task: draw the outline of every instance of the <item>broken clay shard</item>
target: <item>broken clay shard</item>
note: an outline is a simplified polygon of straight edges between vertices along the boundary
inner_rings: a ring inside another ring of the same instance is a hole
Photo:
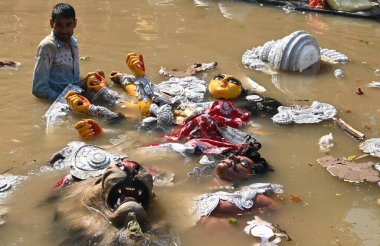
[[[323,48],[320,48],[315,38],[306,32],[301,30],[302,31],[296,31],[281,39],[274,41],[274,40],[266,42],[264,45],[256,47],[251,50],[247,50],[242,57],[242,63],[247,67],[257,70],[268,70],[268,65],[275,69],[295,71],[302,71],[310,67],[314,64],[318,64],[322,61],[323,62],[333,64],[342,63],[346,63],[350,60],[347,56],[335,50]]]
[[[375,183],[380,181],[379,171],[374,168],[374,164],[372,162],[360,163],[355,163],[345,160],[341,158],[336,158],[332,156],[324,156],[326,157],[319,158],[318,161],[321,166],[325,167],[330,174],[334,176],[344,180],[350,182],[358,183],[366,181]]]
[[[243,54],[242,61],[247,67],[255,67],[254,63],[266,62],[270,64],[273,68],[277,69],[295,71],[299,71],[301,72],[312,65],[320,61],[320,48],[315,38],[311,35],[304,31],[296,31],[281,39],[274,41],[270,41],[261,46],[249,50]]]

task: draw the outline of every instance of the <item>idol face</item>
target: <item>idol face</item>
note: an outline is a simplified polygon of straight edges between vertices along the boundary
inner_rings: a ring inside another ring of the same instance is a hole
[[[209,91],[215,99],[232,99],[236,98],[240,96],[243,90],[242,84],[239,80],[232,76],[227,74],[219,74],[212,79],[209,85]]]

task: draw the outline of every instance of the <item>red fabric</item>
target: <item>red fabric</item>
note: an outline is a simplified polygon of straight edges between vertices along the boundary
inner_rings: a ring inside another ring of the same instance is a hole
[[[323,9],[325,6],[325,4],[323,0],[309,0],[309,6],[310,8]]]
[[[229,143],[225,141],[221,141],[199,138],[201,139],[193,139],[187,142],[186,145],[189,145],[195,148],[196,155],[198,151],[198,153],[209,155],[207,154],[219,154],[230,151],[239,149],[242,146]]]
[[[67,175],[60,180],[54,187],[54,189],[58,189],[66,186],[73,182],[74,182],[74,180],[71,174],[69,174]]]
[[[224,139],[218,128],[224,126],[229,126],[234,128],[238,128],[245,124],[248,120],[250,116],[249,113],[239,109],[230,102],[226,101],[217,100],[202,114],[198,116],[187,121],[180,131],[164,136],[173,140],[177,140],[184,137],[188,140],[202,138],[212,140],[224,141]]]

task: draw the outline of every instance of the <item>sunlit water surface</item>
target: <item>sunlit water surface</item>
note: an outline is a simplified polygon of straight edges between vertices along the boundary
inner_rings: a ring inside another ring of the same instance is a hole
[[[99,68],[103,69],[107,74],[114,70],[129,72],[124,62],[126,53],[134,51],[144,54],[147,73],[152,81],[159,82],[165,80],[157,73],[161,66],[182,69],[195,62],[218,61],[218,69],[198,76],[207,81],[218,72],[236,75],[248,89],[247,76],[266,87],[266,94],[281,101],[285,105],[296,104],[303,100],[326,102],[335,106],[340,117],[365,134],[367,138],[379,137],[380,127],[378,123],[380,119],[379,104],[380,89],[368,88],[367,83],[380,80],[374,72],[380,67],[379,57],[380,51],[380,24],[373,21],[315,14],[287,13],[278,8],[269,8],[237,1],[193,1],[187,0],[113,1],[83,0],[70,2],[76,7],[78,23],[75,34],[80,46],[80,56],[90,56],[89,60],[80,62],[82,75]],[[328,121],[313,125],[276,126],[267,118],[253,118],[251,122],[261,125],[261,130],[273,133],[268,135],[258,135],[257,139],[262,143],[261,154],[276,170],[260,177],[254,181],[283,184],[285,201],[279,201],[280,211],[260,215],[265,219],[284,228],[293,240],[283,245],[360,245],[373,246],[380,245],[380,209],[376,202],[379,197],[379,188],[371,184],[358,185],[347,183],[332,176],[315,161],[324,154],[319,151],[318,141],[321,136],[332,132],[336,144],[329,154],[339,157],[362,154],[358,147],[358,143]],[[31,96],[31,82],[36,48],[41,39],[50,32],[49,17],[54,1],[40,1],[15,0],[11,1],[0,1],[0,26],[1,60],[18,60],[22,65],[19,70],[0,70],[0,81],[2,92],[0,99],[1,130],[0,145],[0,173],[24,175],[45,165],[53,153],[59,150],[71,141],[80,139],[72,126],[82,115],[72,114],[64,125],[47,129],[42,118],[50,104]],[[196,195],[210,191],[205,183],[197,184],[186,179],[186,175],[198,161],[199,157],[190,160],[174,153],[151,153],[135,149],[146,144],[159,142],[160,135],[137,130],[139,119],[130,119],[122,124],[104,125],[107,134],[90,142],[120,153],[142,163],[153,165],[176,174],[175,187],[156,188],[157,195],[168,212],[163,215],[181,237],[183,245],[252,245],[254,240],[242,232],[246,222],[238,219],[238,225],[221,241],[216,239],[220,236],[206,233],[196,237],[186,233],[193,225],[189,210],[191,202]],[[67,236],[58,223],[53,222],[55,207],[44,202],[56,182],[65,173],[45,173],[33,176],[15,191],[9,202],[11,208],[7,224],[0,228],[0,245],[51,245],[57,245]],[[241,62],[241,55],[248,49],[287,35],[296,30],[305,30],[316,37],[321,47],[336,49],[345,54],[352,60],[349,64],[323,67],[320,73],[314,76],[282,72],[272,84],[272,76],[244,68]],[[344,69],[346,76],[342,79],[336,79],[332,73],[338,68]],[[291,194],[299,195],[303,202],[296,203],[286,198]],[[109,139],[124,139],[120,145],[113,147]],[[359,87],[366,93],[360,96],[353,93]],[[363,161],[379,161],[374,158],[366,157]]]

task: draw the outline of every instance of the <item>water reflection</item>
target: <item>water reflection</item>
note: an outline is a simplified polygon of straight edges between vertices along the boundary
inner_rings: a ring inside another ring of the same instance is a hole
[[[319,88],[314,84],[318,83],[318,79],[316,76],[318,75],[320,68],[320,64],[318,63],[307,69],[301,73],[297,72],[290,72],[280,71],[277,73],[272,75],[272,82],[276,88],[283,92],[290,97],[302,97],[306,95],[310,97],[314,97],[318,94]]]
[[[157,39],[158,33],[157,20],[157,16],[155,15],[139,15],[137,19],[136,26],[134,30],[140,37],[142,39],[148,41],[152,41],[156,39]]]
[[[347,214],[345,219],[351,226],[353,231],[361,241],[362,245],[369,246],[378,246],[380,241],[380,236],[379,232],[380,230],[380,226],[379,221],[375,219],[376,214],[379,212],[375,210],[371,210],[367,208],[352,208]],[[373,237],[369,237],[368,234],[373,235]]]
[[[172,0],[148,0],[148,3],[151,5],[168,5],[172,3]]]
[[[253,5],[249,5],[244,3],[240,3],[235,1],[223,1],[201,0],[194,0],[195,5],[201,7],[207,7],[218,8],[219,10],[225,18],[230,19],[236,20],[242,22],[247,18],[252,11],[253,9]]]

